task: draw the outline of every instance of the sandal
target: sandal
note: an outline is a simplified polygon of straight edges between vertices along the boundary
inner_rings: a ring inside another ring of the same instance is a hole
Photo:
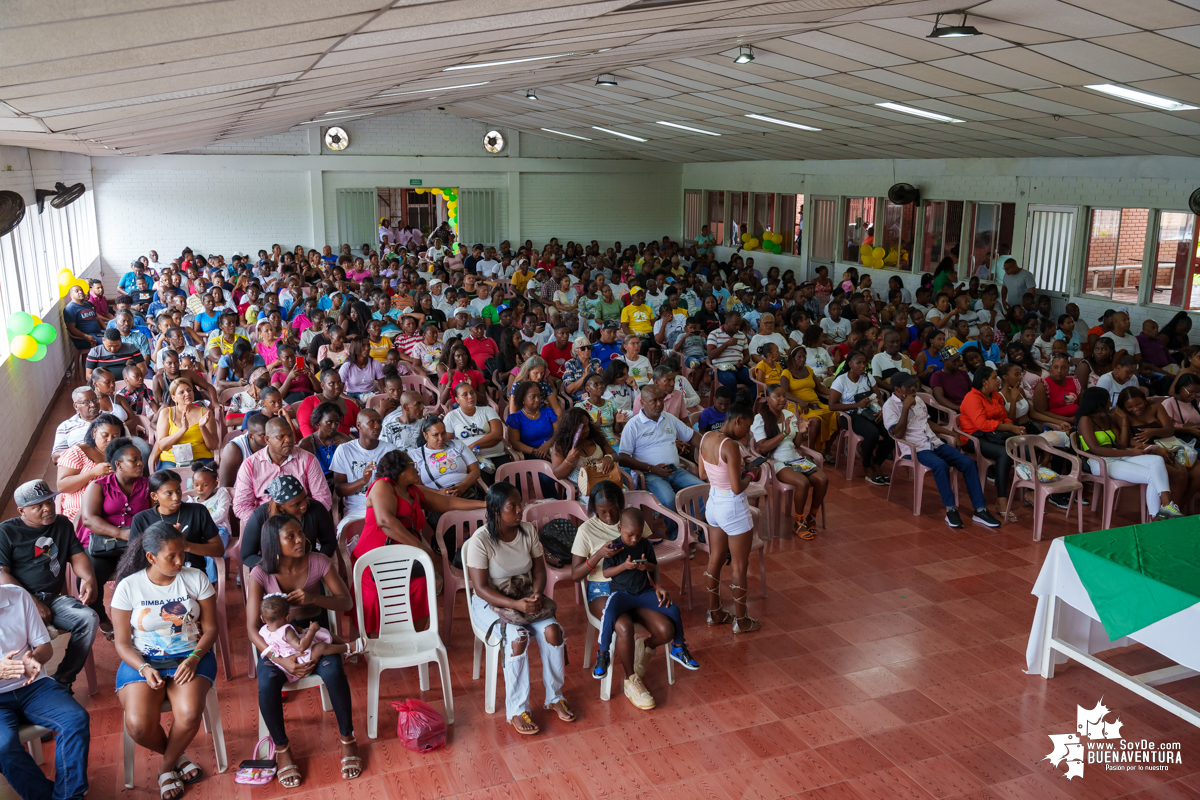
[[[807,541],[815,538],[817,534],[817,530],[813,525],[811,515],[807,517],[802,514],[795,514],[795,533],[800,538]]]
[[[528,712],[522,712],[522,713],[510,719],[510,722],[518,734],[525,735],[534,735],[540,732],[540,728],[533,722]]]
[[[184,794],[185,787],[176,772],[170,771],[159,775],[158,782],[161,800],[176,800]],[[168,792],[178,792],[169,797]]]
[[[298,788],[302,783],[302,777],[299,766],[293,763],[278,769],[275,776],[280,785],[287,789],[291,789]],[[280,748],[276,747],[276,754],[288,752],[290,745]]]
[[[202,769],[197,765],[184,753],[180,756],[175,765],[175,770],[182,782],[186,785],[192,784],[200,780],[203,776]],[[187,772],[195,771],[191,777],[187,777]]]
[[[577,718],[575,713],[567,706],[565,699],[560,700],[547,706],[556,712],[560,720],[567,722],[574,722]]]
[[[367,648],[367,640],[361,637],[358,637],[351,643],[347,645],[347,651],[344,655],[344,657],[349,658],[365,653]]]
[[[340,765],[342,777],[346,780],[352,780],[358,777],[362,774],[362,760],[359,755],[341,757]],[[356,741],[352,738],[350,742],[341,741],[342,746],[349,745],[357,745]]]

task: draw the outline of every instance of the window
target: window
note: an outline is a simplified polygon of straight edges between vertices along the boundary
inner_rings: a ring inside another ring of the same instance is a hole
[[[748,231],[749,199],[749,193],[743,192],[730,192],[730,211],[729,218],[731,223],[730,232],[730,241],[735,248],[740,243],[741,234]]]
[[[1118,302],[1134,304],[1138,302],[1150,213],[1149,209],[1126,208],[1122,209],[1091,209],[1082,294],[1106,297]]]
[[[913,250],[915,234],[916,203],[898,205],[884,199],[884,216],[881,235],[876,237],[876,242],[885,249],[884,267],[906,271],[912,271]]]
[[[801,236],[803,225],[804,195],[788,195],[779,195],[780,212],[779,233],[783,234],[782,252],[800,256]]]
[[[701,210],[702,192],[698,190],[685,190],[684,226],[684,240],[688,242],[694,242],[701,232],[702,218]]]
[[[959,252],[959,279],[965,281],[974,275],[983,280],[999,280],[1004,276],[994,275],[998,255],[1010,255],[1013,235],[1015,203],[973,203],[971,210],[971,222],[967,239],[971,247],[969,252]]]
[[[847,198],[845,202],[845,234],[842,260],[851,263],[863,263],[860,258],[860,250],[863,245],[874,246],[874,230],[876,198],[869,197]]]
[[[1150,303],[1167,305],[1190,310],[1200,307],[1200,288],[1197,284],[1197,275],[1200,270],[1200,254],[1197,250],[1197,228],[1195,215],[1184,212],[1163,211],[1160,215],[1158,233],[1154,258],[1155,280],[1152,294],[1149,299]]]
[[[958,252],[959,240],[961,235],[964,205],[964,201],[924,201],[924,225],[920,264],[920,270],[924,272],[932,272],[943,257]]]
[[[813,198],[812,211],[807,228],[808,234],[811,238],[810,258],[832,262],[836,253],[836,223],[837,201],[833,198]],[[801,228],[797,237],[798,241],[803,237],[805,229]],[[802,209],[797,215],[802,217]]]
[[[460,241],[465,242],[498,245],[501,240],[500,224],[496,191],[492,189],[459,189],[457,193],[459,200],[459,227]]]
[[[1025,262],[1023,266],[1032,273],[1039,291],[1051,291],[1066,294],[1069,290],[1069,268],[1077,208],[1068,206],[1030,205],[1028,211]]]
[[[709,191],[708,196],[708,206],[707,223],[710,229],[710,233],[715,237],[715,243],[724,244],[726,240],[724,234],[725,233],[724,192],[720,191]]]
[[[763,234],[769,231],[774,232],[775,195],[768,193],[755,193],[753,197],[754,205],[753,209],[754,215],[754,223],[752,229],[752,236],[763,242]]]
[[[404,223],[420,230],[427,235],[433,228],[433,221],[435,217],[434,202],[437,196],[427,192],[420,194],[407,189],[403,212]]]

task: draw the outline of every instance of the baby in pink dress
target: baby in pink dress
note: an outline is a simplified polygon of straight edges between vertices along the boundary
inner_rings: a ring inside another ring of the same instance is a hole
[[[280,657],[298,656],[297,663],[305,664],[332,654],[347,656],[361,654],[365,648],[365,640],[359,638],[351,645],[340,642],[316,622],[312,622],[302,637],[288,621],[290,606],[285,595],[276,593],[265,596],[260,607],[260,617],[264,624],[258,632],[268,645],[263,655],[274,655]],[[299,678],[276,664],[287,676],[290,683]]]

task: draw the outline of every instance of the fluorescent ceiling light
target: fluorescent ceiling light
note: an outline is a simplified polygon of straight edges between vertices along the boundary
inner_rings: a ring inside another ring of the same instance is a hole
[[[1123,86],[1111,84],[1102,84],[1098,85],[1086,85],[1085,88],[1151,107],[1169,111],[1194,110],[1197,106],[1186,104],[1178,101],[1136,90]]]
[[[942,122],[960,123],[964,121],[934,112],[918,108],[912,107],[890,102],[875,103],[876,106],[911,115]]]
[[[339,121],[357,118],[369,115],[374,112],[366,112],[343,117],[323,118],[302,122],[298,124],[304,125],[318,123],[331,123]]]
[[[336,114],[351,113],[352,110],[346,109],[348,110],[343,110],[327,112],[326,111],[325,116]]]
[[[818,131],[822,130],[819,128],[756,114],[745,114],[746,117],[769,122],[776,124],[809,131]]]
[[[754,60],[753,47],[748,45],[744,45],[739,48],[739,53],[734,59],[734,64],[743,64],[751,62]]]
[[[592,141],[589,138],[545,128],[541,128],[543,131],[562,136],[586,141]]]
[[[575,53],[563,53],[543,56],[520,58],[488,62],[471,63],[444,68],[442,71],[451,71],[499,66],[565,57],[575,55]]]
[[[525,94],[526,99],[533,101],[537,101],[538,97],[533,89],[527,91],[526,96]]]
[[[691,127],[671,122],[663,121],[658,121],[657,124],[671,127],[696,133],[714,136],[720,136],[720,133],[712,132]]]
[[[945,15],[940,13],[936,15],[934,27],[932,31],[926,38],[958,38],[976,36],[981,34],[974,26],[966,26],[967,12],[962,12],[962,20],[958,26],[940,26],[941,19]]]
[[[433,93],[485,85],[491,82],[489,81],[480,82],[419,90],[386,93],[378,95],[378,97],[388,97],[405,95]]]
[[[641,142],[645,142],[649,140],[642,138],[612,130],[603,128],[596,126],[591,127],[596,130],[614,135],[623,138]]]

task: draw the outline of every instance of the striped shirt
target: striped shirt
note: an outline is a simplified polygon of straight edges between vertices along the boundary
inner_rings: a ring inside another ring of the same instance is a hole
[[[745,334],[739,331],[731,337],[723,327],[718,327],[708,335],[706,345],[719,347],[733,337],[734,342],[722,353],[711,360],[719,371],[724,367],[728,369],[735,368],[746,355],[748,344],[748,339]]]

